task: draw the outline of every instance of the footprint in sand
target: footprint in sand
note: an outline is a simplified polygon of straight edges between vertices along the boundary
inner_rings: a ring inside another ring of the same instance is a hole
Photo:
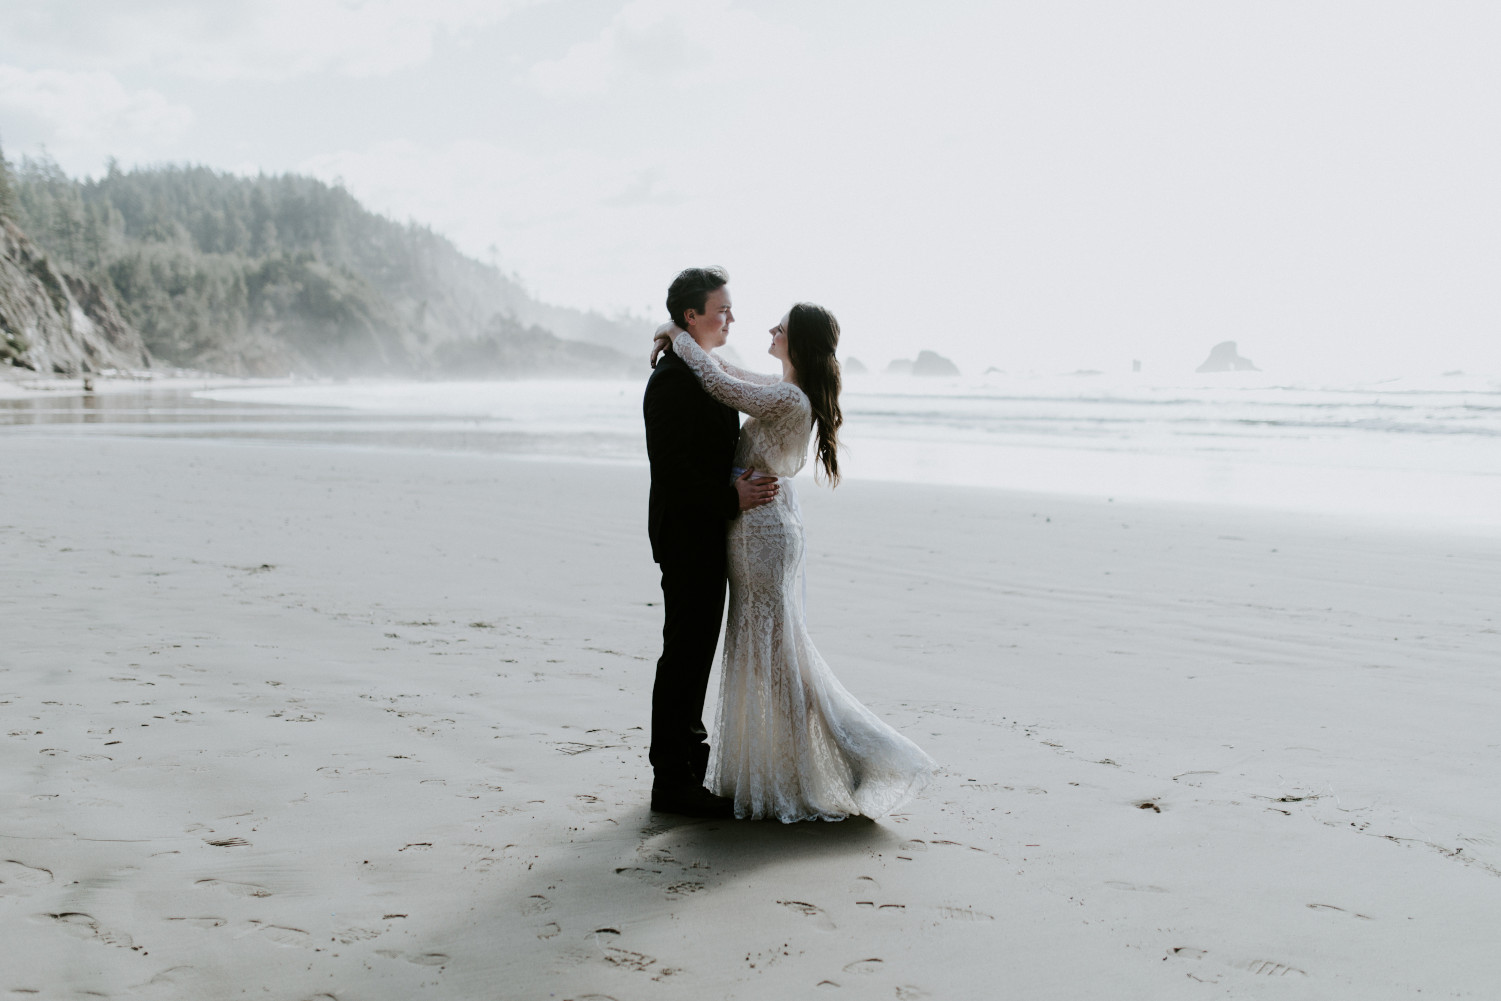
[[[194,970],[193,966],[183,965],[166,968],[160,971],[143,983],[134,985],[130,990],[134,992],[153,987],[174,987],[180,989],[175,993],[179,996],[183,993],[181,989],[183,985],[182,975]]]
[[[93,916],[79,911],[38,915],[38,920],[53,922],[63,930],[77,937],[88,940],[95,940],[107,945],[138,950],[130,935],[103,927]]]
[[[992,921],[996,920],[994,916],[968,907],[941,906],[936,909],[943,919],[970,923]]]
[[[603,960],[613,966],[638,972],[648,972],[649,968],[658,962],[655,958],[645,954],[613,946],[605,946]]]
[[[1374,920],[1370,916],[1354,912],[1332,905],[1317,903],[1311,903],[1306,906],[1310,909],[1321,911],[1329,911],[1346,914],[1352,917],[1364,920]]]
[[[0,863],[0,884],[7,888],[16,887],[31,889],[47,885],[54,881],[53,872],[44,868],[30,866],[15,860],[7,859]]]
[[[266,923],[252,919],[249,923],[254,926],[253,930],[269,940],[279,945],[308,948],[313,948],[312,936],[305,930],[292,927]]]
[[[551,909],[552,905],[551,901],[543,895],[537,894],[528,897],[520,904],[520,910],[523,915],[531,915],[540,914]]]
[[[256,884],[208,878],[195,881],[194,885],[203,888],[217,888],[236,896],[263,898],[272,896],[272,892],[268,889]]]
[[[843,967],[843,972],[855,974],[868,974],[876,972],[883,966],[883,960],[876,958],[869,958],[850,963]]]
[[[813,919],[815,926],[823,930],[832,930],[837,926],[822,908],[807,902],[781,900],[776,903],[806,917]]]
[[[1225,963],[1232,968],[1260,976],[1277,977],[1285,977],[1290,975],[1307,976],[1305,971],[1271,960],[1260,959]],[[1163,960],[1176,960],[1185,959],[1197,961],[1205,959],[1208,955],[1208,950],[1191,947],[1175,947],[1168,950]]]
[[[1273,977],[1283,977],[1293,974],[1300,976],[1307,976],[1306,972],[1272,960],[1253,960],[1245,963],[1234,964],[1237,968],[1245,970],[1255,975],[1261,975]]]
[[[225,918],[213,916],[205,916],[203,917],[168,917],[164,920],[172,922],[179,922],[186,926],[207,929],[221,927],[227,923]]]

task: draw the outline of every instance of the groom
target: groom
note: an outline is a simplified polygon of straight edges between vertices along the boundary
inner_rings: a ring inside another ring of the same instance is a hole
[[[771,501],[777,490],[775,478],[755,479],[752,469],[733,481],[731,472],[739,430],[738,412],[709,397],[690,368],[668,348],[656,364],[645,391],[643,407],[651,475],[648,526],[654,561],[660,565],[664,606],[663,653],[658,661],[652,697],[650,762],[654,772],[651,806],[654,810],[703,817],[733,817],[733,802],[709,793],[703,786],[709,751],[703,713],[707,684],[720,632],[727,583],[726,542],[728,523],[740,513]],[[707,352],[724,345],[733,319],[726,272],[714,267],[684,269],[670,285],[666,303],[671,319]]]

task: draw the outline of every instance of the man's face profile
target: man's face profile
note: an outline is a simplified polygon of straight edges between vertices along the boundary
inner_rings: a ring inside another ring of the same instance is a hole
[[[731,298],[727,286],[722,286],[706,296],[705,309],[701,312],[690,309],[684,313],[688,331],[699,345],[707,351],[726,344],[730,325],[734,320],[731,305]]]

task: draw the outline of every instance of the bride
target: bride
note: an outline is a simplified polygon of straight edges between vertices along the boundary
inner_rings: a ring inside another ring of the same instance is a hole
[[[853,815],[876,817],[891,811],[926,786],[937,766],[928,755],[873,714],[839,683],[809,638],[803,613],[804,531],[791,479],[805,465],[810,437],[816,429],[816,460],[832,485],[837,485],[840,373],[835,351],[840,330],[834,316],[819,305],[798,303],[773,330],[769,353],[782,362],[782,377],[749,372],[727,364],[698,345],[690,334],[667,323],[656,332],[656,351],[669,345],[715,399],[750,416],[739,432],[734,476],[749,468],[778,476],[780,489],[774,502],[740,513],[728,534],[729,604],[716,731],[705,783],[715,794],[731,799],[739,819],[836,820]]]

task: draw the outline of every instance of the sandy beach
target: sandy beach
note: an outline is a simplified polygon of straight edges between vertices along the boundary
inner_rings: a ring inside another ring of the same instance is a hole
[[[809,620],[814,640],[847,687],[946,766],[931,790],[891,818],[799,825],[691,821],[648,811],[645,725],[662,609],[645,533],[646,471],[633,465],[203,441],[0,433],[0,765],[0,991],[8,998],[542,999],[981,998],[1107,999],[1496,997],[1501,981],[1501,744],[1495,712],[1501,690],[1501,537],[1412,531],[1332,517],[855,481],[832,492],[799,478],[809,537]]]

